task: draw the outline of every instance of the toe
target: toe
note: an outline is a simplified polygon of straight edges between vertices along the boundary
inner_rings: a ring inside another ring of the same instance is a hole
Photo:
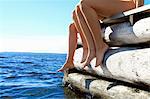
[[[62,68],[60,69],[58,69],[57,72],[64,72],[64,69]]]

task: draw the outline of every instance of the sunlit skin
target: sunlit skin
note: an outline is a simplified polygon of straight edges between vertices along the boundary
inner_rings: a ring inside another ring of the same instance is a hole
[[[77,7],[75,9],[75,13],[74,11],[73,16],[75,16],[77,20],[74,20],[74,22],[77,26],[76,27],[79,31],[80,33],[81,31],[84,37],[81,38],[85,38],[86,43],[85,43],[82,45],[87,44],[87,49],[84,50],[86,50],[84,56],[87,56],[83,58],[82,59],[82,66],[84,67],[90,63],[92,59],[96,57],[96,67],[102,65],[102,61],[105,53],[108,49],[109,47],[103,40],[102,36],[101,35],[101,28],[99,22],[99,20],[103,20],[103,19],[124,11],[132,9],[139,6],[143,5],[143,0],[81,0],[81,1]],[[62,68],[61,67],[60,71],[63,71],[67,69],[73,68],[75,66],[67,65],[70,63],[66,61],[66,62]],[[72,62],[73,64],[73,60],[72,58]],[[74,48],[73,50],[75,50]],[[70,43],[71,45],[71,42]]]
[[[74,66],[73,59],[74,55],[77,45],[77,41],[78,37],[77,39],[77,33],[79,33],[82,41],[83,47],[84,52],[83,53],[81,62],[85,61],[87,53],[87,48],[88,50],[87,45],[85,39],[83,35],[83,34],[78,26],[79,26],[78,22],[75,26],[75,23],[71,23],[73,24],[70,24],[69,29],[69,45],[67,58],[65,63],[64,66],[63,66],[57,71],[59,72],[63,72],[64,70],[74,68]],[[76,22],[76,17],[74,16],[73,17],[73,18]],[[79,28],[76,28],[77,27]],[[79,31],[81,32],[78,32]]]

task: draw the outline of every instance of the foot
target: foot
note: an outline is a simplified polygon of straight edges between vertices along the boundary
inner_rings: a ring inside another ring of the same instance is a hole
[[[56,71],[60,72],[64,72],[65,70],[74,68],[74,66],[73,62],[66,62],[61,68]]]
[[[83,53],[81,63],[83,63],[86,59],[88,53],[88,49],[83,49]]]
[[[89,63],[90,65],[91,60],[95,57],[95,50],[91,50],[91,52],[90,50],[85,61],[82,63],[84,69]]]
[[[99,50],[98,51],[97,53],[96,51],[96,66],[94,67],[98,67],[100,65],[101,67],[103,59],[103,58],[106,51],[108,50],[109,46],[108,45],[104,43],[103,47]]]

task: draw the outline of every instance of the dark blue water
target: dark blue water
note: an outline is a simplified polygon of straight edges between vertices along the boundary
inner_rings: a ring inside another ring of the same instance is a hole
[[[58,54],[38,53],[0,53],[0,99],[26,99],[44,99],[55,98],[64,99],[68,97],[75,97],[73,96],[68,96],[68,90],[64,88],[63,84],[62,83],[63,73],[59,73],[55,71],[60,68],[64,63],[65,62],[66,54]]]

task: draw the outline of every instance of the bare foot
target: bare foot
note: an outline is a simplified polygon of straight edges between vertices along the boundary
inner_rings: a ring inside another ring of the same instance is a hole
[[[90,65],[91,60],[95,57],[95,50],[91,50],[91,52],[90,50],[85,61],[82,63],[84,69],[89,63]]]
[[[88,49],[83,48],[83,53],[81,63],[83,63],[86,59],[88,53]]]
[[[102,61],[105,53],[109,47],[108,45],[104,43],[103,48],[102,48],[97,52],[96,53],[96,66],[94,67],[99,67],[97,66],[102,65]]]
[[[74,68],[74,66],[73,62],[66,62],[61,68],[56,71],[59,72],[64,72],[65,70]]]

